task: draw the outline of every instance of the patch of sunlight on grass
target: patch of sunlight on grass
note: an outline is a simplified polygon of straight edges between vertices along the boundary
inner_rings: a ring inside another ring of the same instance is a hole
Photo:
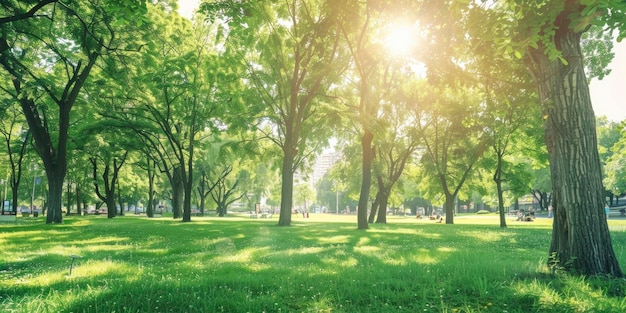
[[[354,247],[353,251],[359,253],[368,254],[375,253],[381,251],[381,248],[377,246],[356,246],[358,247]]]
[[[6,232],[0,233],[0,239],[7,238],[9,237],[13,239],[16,238],[32,238],[36,236],[37,235],[41,235],[41,231],[16,231],[14,232]]]
[[[328,250],[322,247],[301,247],[298,249],[290,249],[289,254],[292,255],[316,254],[321,253]]]
[[[379,255],[380,262],[386,265],[399,266],[404,266],[409,265],[410,262],[403,256],[399,256],[395,257],[388,254],[383,254],[385,255]]]
[[[425,254],[422,253],[414,255],[411,257],[411,261],[418,264],[436,264],[440,262],[441,260],[429,254]]]
[[[436,251],[449,253],[456,252],[458,249],[448,247],[438,247]]]
[[[229,254],[225,253],[215,257],[214,260],[217,262],[244,263],[251,263],[256,255],[255,252],[261,249],[251,248],[247,248],[245,249],[240,249]]]
[[[203,247],[207,250],[210,250],[215,248],[215,245],[216,239],[202,238],[194,240],[189,244],[196,246]]]
[[[130,240],[129,238],[109,237],[96,237],[98,238],[82,239],[75,241],[69,241],[66,243],[75,243],[73,244],[79,243],[82,245],[87,245],[87,246],[91,245],[100,244],[106,244],[106,245],[119,243],[122,242],[126,242]]]
[[[93,223],[90,220],[86,219],[81,219],[79,220],[74,220],[71,224],[72,227],[84,227],[89,225]]]
[[[106,251],[110,252],[115,251],[120,251],[131,250],[133,247],[130,245],[126,245],[116,244],[114,245],[92,245],[82,248],[83,252],[84,251],[96,253],[101,253]]]
[[[55,272],[46,272],[39,275],[33,276],[26,276],[22,278],[15,282],[16,285],[20,285],[30,287],[49,287],[54,285],[59,284],[65,281],[65,276],[69,273],[66,271],[57,271]]]
[[[62,246],[58,245],[54,247],[53,247],[48,250],[50,254],[55,254],[64,256],[68,256],[74,254],[79,254],[80,250],[80,249],[75,246]]]
[[[356,267],[359,263],[357,259],[353,257],[343,258],[330,257],[328,258],[321,259],[322,263],[329,265],[328,269],[340,268],[351,268]]]
[[[424,249],[419,249],[417,252],[411,255],[408,261],[411,262],[419,264],[437,264],[443,260],[433,256],[430,250]]]
[[[416,235],[422,234],[424,233],[423,229],[413,228],[390,228],[388,229],[378,229],[372,232],[388,233],[393,234],[397,234]]]
[[[325,237],[317,238],[317,239],[320,243],[327,244],[344,244],[349,243],[350,239],[350,236],[344,235],[337,235],[335,236]]]
[[[356,245],[357,247],[360,246],[364,246],[369,244],[371,240],[369,237],[361,237]]]
[[[68,263],[68,267],[61,270],[57,270],[53,272],[48,271],[37,275],[26,277],[16,281],[16,285],[21,285],[31,287],[45,288],[59,284],[61,284],[68,279],[79,279],[83,277],[104,276],[113,273],[123,275],[125,281],[135,281],[139,279],[139,271],[134,267],[131,269],[128,264],[116,262],[109,260],[96,261],[90,260],[84,263],[79,261],[75,262],[72,269],[72,275],[69,277],[69,261]]]
[[[535,279],[530,281],[520,281],[513,287],[521,294],[531,296],[537,298],[542,307],[549,308],[555,305],[565,303],[570,307],[572,312],[590,312],[599,309],[596,304],[602,302],[606,297],[601,290],[594,290],[586,281],[584,277],[562,277],[563,281],[554,281],[546,282]]]
[[[499,231],[500,232],[492,231],[486,231],[482,230],[480,231],[459,231],[458,235],[476,239],[480,240],[484,242],[496,242],[508,237],[514,237],[515,235],[514,233],[510,233]]]
[[[443,237],[441,233],[435,233],[431,232],[429,233],[424,233],[420,234],[420,236],[426,239],[443,239]]]
[[[131,282],[139,280],[144,267],[133,265],[123,262],[119,262],[111,260],[90,260],[84,263],[79,262],[75,263],[71,276],[66,276],[69,278],[76,279],[76,278],[100,276],[110,276],[110,274],[117,274],[123,276],[125,282]]]

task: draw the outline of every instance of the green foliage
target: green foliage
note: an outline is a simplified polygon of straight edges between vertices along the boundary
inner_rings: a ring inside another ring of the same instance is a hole
[[[620,195],[626,192],[626,131],[622,124],[620,127],[621,138],[610,149],[611,156],[606,161],[604,168],[605,176],[603,182],[606,189],[610,191],[615,195]]]
[[[585,60],[586,73],[589,81],[594,78],[601,80],[606,76],[610,74],[611,70],[608,66],[614,58],[614,53],[612,52],[614,40],[613,34],[598,26],[594,26],[584,33],[581,39],[581,43]]]

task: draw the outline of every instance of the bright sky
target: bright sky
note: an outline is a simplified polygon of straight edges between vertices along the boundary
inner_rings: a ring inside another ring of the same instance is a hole
[[[601,81],[594,79],[590,85],[590,90],[593,107],[596,116],[607,116],[609,120],[618,121],[626,120],[626,41],[616,44],[614,48],[615,58],[609,66],[612,70],[611,74],[606,77]],[[194,11],[200,3],[200,0],[179,0],[179,13],[183,16],[190,18]]]
[[[179,8],[178,13],[182,16],[189,18],[191,18],[192,15],[194,10],[199,6],[200,0],[178,0]]]
[[[615,58],[609,66],[612,70],[610,74],[601,81],[594,79],[590,85],[590,90],[593,107],[596,116],[607,116],[609,120],[616,121],[621,121],[626,120],[626,39],[620,43],[615,44],[614,50],[615,54]]]

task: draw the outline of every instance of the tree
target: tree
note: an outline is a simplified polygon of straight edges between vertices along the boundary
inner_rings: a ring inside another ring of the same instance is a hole
[[[182,218],[183,222],[190,222],[196,157],[196,147],[202,139],[234,128],[232,120],[236,119],[243,120],[245,116],[242,112],[243,101],[238,92],[242,90],[235,60],[219,53],[218,47],[221,43],[217,38],[217,26],[200,21],[194,24],[172,12],[166,2],[149,7],[151,22],[139,30],[146,39],[144,51],[137,60],[142,66],[132,68],[128,82],[135,90],[115,111],[104,113],[107,117],[122,121],[122,125],[133,129],[144,141],[160,171],[166,175],[170,183],[174,218]]]
[[[606,161],[604,168],[605,174],[604,183],[608,191],[615,195],[620,195],[626,192],[626,153],[624,153],[626,146],[626,132],[624,126],[620,126],[622,137],[611,147],[610,155]]]
[[[0,127],[0,132],[3,137],[6,149],[9,167],[6,172],[11,174],[6,178],[10,179],[4,183],[10,184],[12,192],[12,207],[9,211],[17,212],[19,187],[23,172],[22,169],[28,146],[32,143],[32,137],[29,130],[24,128],[26,126],[16,105],[11,105],[15,102],[10,100],[2,105],[3,112],[2,117],[2,127]],[[5,210],[9,208],[4,208],[4,203],[2,205]],[[5,199],[8,197],[5,194]]]
[[[352,59],[352,68],[347,73],[347,81],[353,82],[354,91],[348,93],[356,95],[347,97],[346,101],[346,110],[350,119],[355,121],[352,126],[360,138],[361,150],[361,182],[357,212],[357,223],[358,229],[365,229],[369,228],[367,215],[372,179],[372,172],[375,155],[374,141],[375,135],[373,127],[376,122],[381,101],[383,101],[393,80],[389,75],[393,68],[390,61],[385,55],[385,50],[378,39],[382,35],[387,23],[398,14],[405,15],[393,9],[393,4],[385,1],[360,3],[355,1],[351,1],[340,4],[335,4],[342,17],[341,30],[343,38]]]
[[[519,60],[508,54],[500,54],[490,38],[492,34],[490,28],[476,28],[471,34],[470,49],[472,57],[465,68],[476,76],[475,80],[484,95],[484,106],[480,123],[484,124],[488,135],[490,148],[495,164],[488,163],[493,171],[492,179],[495,184],[498,210],[500,218],[500,227],[507,228],[504,207],[504,190],[527,193],[529,181],[521,184],[514,172],[524,173],[523,165],[514,161],[510,154],[520,155],[522,151],[521,147],[525,146],[525,128],[531,128],[534,122],[539,122],[540,114],[536,105],[537,101],[530,75]],[[469,18],[469,22],[483,20],[489,12],[475,11]],[[511,151],[513,147],[518,147],[517,151]]]
[[[337,28],[338,16],[330,10],[326,1],[310,0],[291,0],[275,2],[259,1],[245,3],[243,8],[230,13],[240,17],[241,11],[245,13],[237,23],[230,23],[229,46],[231,52],[242,57],[248,68],[251,86],[257,93],[255,102],[260,102],[266,108],[258,119],[259,129],[265,132],[266,136],[280,148],[282,153],[281,176],[281,193],[279,226],[290,226],[293,202],[294,173],[326,143],[331,124],[335,120],[329,104],[333,99],[325,97],[344,66],[338,62],[339,55],[338,50],[339,38]],[[256,50],[238,51],[238,48],[254,46]]]
[[[503,1],[489,10],[499,14],[493,21],[494,36],[503,49],[523,59],[535,81],[543,111],[546,142],[548,148],[554,199],[554,213],[553,234],[550,249],[550,264],[587,275],[610,275],[621,277],[622,273],[614,253],[604,212],[604,200],[600,160],[598,155],[595,122],[584,65],[584,56],[581,49],[581,36],[592,24],[607,25],[609,29],[621,28],[623,38],[626,34],[626,30],[623,26],[626,15],[626,4],[622,1],[580,1],[570,0],[541,3],[543,14],[534,14],[538,4]]]
[[[424,147],[421,163],[424,168],[422,175],[424,184],[430,187],[430,195],[443,194],[446,219],[446,224],[453,224],[455,211],[454,202],[476,164],[483,154],[487,146],[487,139],[483,126],[474,122],[478,120],[481,94],[477,94],[475,90],[464,88],[459,84],[454,87],[440,87],[422,88],[425,95],[418,96],[416,103],[420,105],[416,110],[419,122],[417,126],[421,134]]]
[[[4,88],[20,104],[34,139],[35,148],[41,159],[45,169],[48,183],[48,210],[46,223],[62,223],[62,189],[67,170],[67,156],[68,130],[70,126],[70,113],[74,105],[80,102],[81,91],[97,61],[103,56],[124,47],[115,38],[117,25],[132,18],[138,20],[145,8],[142,1],[115,1],[105,4],[83,1],[68,3],[53,1],[43,1],[30,7],[31,2],[13,1],[3,1],[2,6],[10,15],[0,21],[0,66],[11,78],[11,87]]]
[[[598,149],[603,169],[603,181],[606,189],[605,192],[606,197],[609,197],[609,204],[613,205],[613,199],[621,194],[614,194],[621,188],[616,188],[616,182],[621,179],[621,175],[611,171],[617,169],[619,172],[619,167],[615,168],[615,163],[609,165],[609,160],[616,161],[619,157],[613,158],[614,153],[619,153],[619,150],[613,148],[620,139],[621,137],[620,124],[615,122],[611,122],[605,117],[598,117],[596,123],[598,142]]]
[[[411,92],[397,87],[389,100],[382,103],[382,114],[376,126],[377,135],[375,142],[377,157],[374,167],[374,171],[378,188],[376,196],[371,209],[368,222],[373,223],[376,215],[376,223],[386,223],[386,215],[388,203],[393,188],[403,173],[406,165],[412,158],[414,153],[418,147],[420,137],[414,125],[419,122],[415,115],[411,115],[410,107],[414,105],[410,96]],[[413,78],[409,76],[413,73],[408,73],[409,75],[401,76],[400,80],[410,81],[404,86],[408,88],[415,87],[410,82]]]

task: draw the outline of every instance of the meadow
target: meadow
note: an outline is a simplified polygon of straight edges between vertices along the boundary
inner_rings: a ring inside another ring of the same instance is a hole
[[[588,278],[567,274],[546,266],[551,233],[551,219],[540,218],[533,222],[515,222],[513,216],[507,220],[509,228],[499,229],[497,216],[456,216],[454,225],[437,224],[429,220],[410,217],[389,217],[388,224],[371,224],[368,231],[356,230],[356,216],[312,214],[309,219],[294,216],[292,227],[277,227],[277,219],[251,219],[245,216],[213,217],[195,217],[190,224],[164,217],[151,219],[132,216],[114,218],[69,216],[62,225],[45,225],[42,218],[19,218],[17,223],[0,223],[0,312],[329,312],[626,312],[626,283],[624,279]],[[626,220],[609,220],[614,248],[622,266],[626,265]]]

